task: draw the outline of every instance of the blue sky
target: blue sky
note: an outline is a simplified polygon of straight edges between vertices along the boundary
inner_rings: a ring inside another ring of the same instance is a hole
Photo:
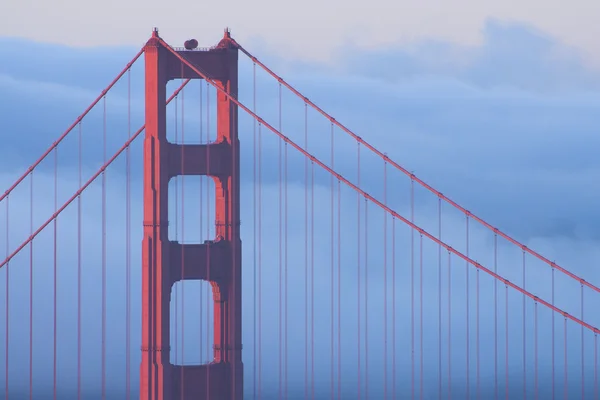
[[[436,38],[369,48],[348,44],[337,46],[333,59],[296,62],[292,55],[274,52],[263,37],[241,43],[298,89],[368,141],[445,194],[514,237],[590,281],[598,283],[598,190],[594,189],[600,171],[596,155],[600,73],[589,60],[589,53],[531,25],[490,19],[479,32],[483,40],[477,45]],[[136,46],[77,48],[56,44],[42,44],[23,39],[1,38],[0,52],[7,61],[0,68],[0,121],[6,140],[0,151],[2,170],[0,181],[6,188],[71,122],[137,51]],[[290,237],[295,278],[303,281],[304,211],[303,160],[290,155],[291,171],[290,204],[294,234]],[[109,223],[112,273],[122,275],[123,239],[122,213],[123,187],[122,168],[110,175]],[[425,243],[425,309],[436,315],[426,318],[424,335],[437,341],[437,247]],[[317,213],[317,299],[328,305],[329,209]],[[381,297],[382,275],[380,246],[383,216],[372,208],[370,231],[371,296]],[[277,169],[264,169],[265,237],[277,227]],[[27,184],[11,204],[11,245],[26,236],[29,223]],[[111,150],[127,135],[123,109],[126,86],[119,86],[108,102],[111,119]],[[259,74],[259,115],[276,122],[277,85]],[[436,198],[416,190],[416,223],[436,233]],[[382,163],[362,153],[362,181],[369,192],[381,198]],[[311,115],[310,150],[326,159],[329,153],[329,124]],[[95,113],[84,127],[89,138],[85,171],[90,174],[102,158],[92,143],[100,143],[100,114]],[[356,144],[341,138],[336,148],[337,170],[355,180]],[[285,97],[284,133],[302,139],[302,104]],[[444,236],[455,248],[464,248],[464,217],[444,211]],[[61,155],[61,199],[66,199],[76,183],[76,154],[67,152]],[[408,215],[409,180],[390,173],[392,204],[402,215]],[[471,252],[484,264],[491,262],[491,236],[472,226]],[[95,185],[84,210],[90,231],[85,240],[91,246],[98,237],[98,189]],[[532,291],[549,298],[549,272],[528,258]],[[520,251],[503,246],[502,272],[512,281],[520,279]],[[357,369],[351,348],[356,332],[352,305],[344,305],[349,361],[343,365],[350,375]],[[454,320],[464,322],[464,271],[457,271],[453,286]],[[575,315],[579,310],[577,284],[569,286],[559,277],[561,305]],[[277,292],[265,293],[265,340],[275,340],[277,323],[272,306]],[[134,218],[140,219],[139,177],[141,141],[134,148]],[[133,125],[140,123],[141,77],[139,68],[133,71]],[[249,145],[244,149],[245,165],[252,165],[251,141],[253,126],[248,117],[240,118],[240,135]],[[264,252],[265,286],[273,288],[277,267],[277,252]],[[240,100],[251,102],[251,64],[241,63]],[[348,267],[342,288],[349,297],[356,282],[353,250],[343,256]],[[317,204],[329,202],[328,176],[317,173]],[[265,133],[265,165],[276,163],[278,143]],[[253,265],[252,226],[244,227],[245,265]],[[122,349],[123,327],[115,325],[110,331],[114,359]],[[16,261],[23,269],[12,277],[12,286],[28,283],[27,255]],[[344,195],[343,219],[355,218],[355,198],[348,190]],[[371,304],[372,336],[382,335],[380,307]],[[37,182],[52,191],[52,163],[43,166]],[[114,315],[118,315],[123,289],[121,280],[111,286],[118,295],[109,304]],[[328,354],[328,330],[319,326],[317,352]],[[253,288],[251,274],[244,282],[248,305],[244,315],[252,315]],[[303,315],[303,288],[289,289],[297,312]],[[97,248],[90,255],[89,286],[98,278]],[[74,210],[70,209],[61,226],[67,237],[73,238]],[[460,353],[464,346],[464,327],[455,327],[453,347]],[[381,367],[381,344],[371,345],[373,371]],[[243,176],[244,194],[253,196],[253,176],[247,169]],[[408,268],[406,245],[408,237],[404,229],[398,249],[405,256],[398,264]],[[317,323],[327,327],[330,316],[327,307],[316,311]],[[352,249],[356,226],[349,222],[343,236]],[[40,257],[51,246],[51,235],[40,238]],[[294,351],[303,352],[303,332],[294,332],[291,341],[300,343]],[[254,339],[250,322],[243,336],[249,350]],[[64,252],[64,269],[73,271],[73,255]],[[89,315],[85,325],[97,335],[97,318]],[[405,296],[410,284],[400,276],[397,289]],[[35,204],[47,213],[53,207],[51,198]],[[250,202],[243,208],[243,220],[251,220],[253,207]],[[491,293],[493,281],[482,277],[482,292]],[[407,324],[409,309],[402,307],[397,318]],[[521,313],[511,313],[511,326],[520,326]],[[271,362],[265,369],[265,376],[272,380],[276,370]],[[318,371],[327,375],[329,358],[318,364]],[[21,333],[28,333],[27,321],[14,323]],[[197,301],[193,290],[187,290],[186,304]],[[519,309],[521,297],[511,294],[511,304]],[[482,318],[488,330],[493,316],[485,312]],[[407,345],[407,331],[397,336],[403,347]],[[548,328],[550,314],[540,312],[540,318]],[[520,349],[516,349],[513,362],[520,368]],[[41,281],[40,290],[50,295],[52,290]],[[586,292],[585,304],[592,304],[594,294]],[[426,376],[436,376],[438,368],[426,369]],[[91,290],[89,302],[98,305],[98,298]],[[187,238],[197,234],[187,223]],[[64,328],[63,338],[73,338],[69,328]],[[463,382],[464,376],[456,372],[456,386]],[[133,243],[139,243],[140,232],[134,230]],[[134,308],[139,305],[138,292],[134,289]],[[185,189],[190,202],[196,189]],[[15,360],[14,371],[27,366]],[[64,308],[70,310],[69,297],[65,294]],[[434,352],[424,357],[435,365]],[[98,369],[89,368],[90,383]],[[199,219],[197,208],[186,214]],[[488,295],[481,304],[493,305]],[[135,351],[132,363],[137,366],[138,355]],[[7,217],[2,213],[0,222],[3,227]],[[134,266],[140,250],[134,249]],[[116,372],[112,379],[122,384]],[[457,371],[465,368],[457,361]],[[197,123],[191,114],[189,124]],[[593,343],[593,335],[584,344]]]

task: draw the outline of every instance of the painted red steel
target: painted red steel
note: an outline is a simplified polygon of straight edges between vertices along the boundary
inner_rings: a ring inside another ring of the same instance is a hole
[[[146,134],[144,148],[144,230],[142,257],[142,354],[140,388],[140,400],[194,399],[242,400],[243,376],[241,350],[241,259],[240,220],[239,145],[237,129],[237,107],[230,99],[237,97],[238,84],[237,71],[238,51],[229,41],[227,32],[219,45],[208,51],[176,51],[161,40],[156,29],[145,47],[146,75]],[[213,360],[210,364],[191,366],[171,365],[169,356],[170,300],[172,288],[175,282],[183,279],[202,279],[210,282],[213,290],[214,312],[214,343]],[[174,78],[196,79],[201,77],[188,65],[198,65],[208,72],[207,78],[217,81],[217,137],[214,143],[199,145],[174,144],[167,141],[165,92],[167,82]],[[208,175],[215,181],[215,240],[199,244],[182,244],[168,240],[168,181],[174,175]]]

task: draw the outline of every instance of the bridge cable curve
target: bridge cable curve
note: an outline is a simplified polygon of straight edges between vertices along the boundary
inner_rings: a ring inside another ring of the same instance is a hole
[[[145,123],[131,136],[120,149],[100,167],[95,174],[91,177],[55,212],[35,231],[18,247],[0,263],[0,269],[8,263],[40,233],[54,220],[92,183],[118,158],[145,129]],[[169,104],[189,82],[192,79],[187,79],[171,96],[165,104]]]
[[[599,293],[600,293],[600,287],[596,286],[550,260],[492,225],[480,217],[475,215],[461,205],[444,195],[433,187],[396,162],[380,151],[364,139],[356,134],[302,94],[290,84],[270,69],[242,46],[233,39],[229,40],[243,53],[266,72],[278,81],[278,82],[304,101],[319,113],[329,120],[343,131],[377,155],[383,160],[388,162],[397,169],[434,194],[444,201],[508,241],[524,250],[538,259],[573,279]]]
[[[132,59],[126,66],[100,94],[89,106],[83,113],[79,115],[76,119],[59,137],[23,174],[0,196],[0,201],[1,203],[26,177],[50,154],[84,118],[104,97],[121,78],[125,75],[144,52],[143,47]]]
[[[508,286],[509,286],[526,296],[558,313],[597,334],[600,333],[599,329],[572,315],[571,315],[547,301],[522,288],[455,249],[401,215],[366,192],[332,169],[319,159],[308,152],[279,131],[230,94],[211,79],[199,68],[190,62],[166,44],[163,39],[159,39],[162,44],[176,57],[186,64],[189,68],[208,82],[219,91],[229,97],[231,101],[286,142],[312,161],[360,194],[366,199],[371,201],[385,211],[447,250],[470,264]]]

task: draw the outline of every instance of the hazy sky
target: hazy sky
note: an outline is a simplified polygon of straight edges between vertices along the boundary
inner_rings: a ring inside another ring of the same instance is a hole
[[[227,24],[241,43],[346,125],[450,197],[533,248],[590,281],[600,283],[597,265],[600,261],[599,161],[600,53],[597,45],[599,4],[581,1],[559,6],[558,2],[457,2],[423,6],[394,2],[294,4],[276,6],[278,11],[259,12],[259,3],[241,3],[229,19],[220,12],[208,18],[182,1],[170,6],[170,17],[159,4],[61,2],[48,9],[42,2],[17,1],[0,18],[0,129],[5,143],[0,148],[0,189],[5,188],[61,133],[125,64],[149,36],[152,26],[159,26],[162,36],[175,45],[190,37],[197,37],[201,46],[216,44]],[[347,190],[342,196],[343,240],[349,250],[344,255],[344,331],[345,371],[351,384],[356,370],[356,251],[356,196]],[[317,305],[316,309],[318,373],[326,377],[329,371],[329,207],[317,211]],[[110,273],[115,275],[109,309],[122,319],[123,274],[123,163],[109,177]],[[369,207],[370,322],[370,337],[382,337],[382,214]],[[290,238],[294,282],[304,282],[304,160],[291,155],[290,216],[296,229]],[[253,205],[248,201],[243,208],[245,318],[244,345],[247,376],[250,383],[253,345]],[[61,268],[65,268],[61,341],[73,340],[73,230],[75,214],[72,207],[59,223],[64,234]],[[438,302],[437,247],[425,242],[424,285],[425,337],[437,344]],[[277,142],[265,131],[264,214],[265,243],[277,226]],[[453,340],[442,345],[463,356],[465,344],[465,264],[453,259]],[[95,185],[85,199],[86,242],[94,248],[87,257],[86,288],[91,289],[98,279],[98,217],[99,185]],[[277,251],[270,249],[264,253],[265,300],[264,341],[273,344],[277,337],[276,300]],[[408,269],[397,276],[400,369],[406,374],[409,364]],[[118,147],[126,135],[126,86],[122,85],[109,95],[110,149]],[[11,246],[29,234],[28,184],[11,199]],[[88,151],[83,174],[89,174],[100,165],[101,114],[95,112],[84,125]],[[484,369],[490,377],[492,281],[481,275]],[[251,171],[253,123],[245,116],[240,117],[240,135],[243,142],[243,194],[251,199],[255,185]],[[290,288],[293,312],[301,317],[291,329],[294,358],[304,359],[304,286]],[[510,291],[512,365],[521,368],[521,297]],[[73,142],[69,151],[61,151],[60,200],[68,198],[76,184],[76,155]],[[259,74],[259,114],[276,124],[277,85]],[[327,161],[329,156],[329,124],[311,115],[309,149]],[[284,95],[284,132],[302,142],[303,105]],[[381,199],[382,163],[362,152],[362,181],[368,191]],[[470,254],[489,267],[492,263],[492,236],[473,224]],[[550,297],[550,271],[528,257],[529,288],[544,299]],[[501,271],[510,281],[521,282],[521,251],[501,242]],[[417,191],[416,222],[436,233],[436,198]],[[355,180],[356,145],[350,140],[338,139],[336,169]],[[464,251],[464,217],[444,210],[444,240]],[[580,312],[578,283],[568,285],[557,276],[557,302],[575,316]],[[390,174],[392,205],[408,217],[409,180]],[[142,236],[138,224],[133,229],[133,309],[139,307],[139,245]],[[140,195],[141,141],[134,148],[134,221],[140,222]],[[142,122],[141,69],[133,69],[133,126]],[[240,100],[251,104],[252,66],[246,59],[241,65]],[[108,330],[112,360],[121,361],[123,325],[114,323]],[[28,284],[28,259],[25,253],[13,263],[12,287]],[[53,163],[47,163],[36,176],[40,192],[53,192]],[[330,204],[328,176],[316,172],[316,204]],[[425,357],[428,388],[437,380],[436,346],[428,346]],[[409,267],[408,237],[405,228],[398,238],[399,269]],[[574,366],[580,366],[579,328],[571,323],[573,350],[568,357]],[[372,372],[382,370],[382,343],[374,338],[371,347]],[[98,341],[97,313],[84,316],[88,342]],[[541,374],[549,374],[549,338],[540,336]],[[40,263],[40,293],[51,294],[51,269]],[[137,319],[133,325],[133,376],[137,375],[139,324]],[[464,359],[455,360],[456,395],[464,383]],[[588,383],[591,379],[593,335],[585,337]],[[52,197],[38,199],[39,221],[53,209]],[[52,235],[39,238],[39,260],[50,250]],[[23,302],[13,301],[13,311],[27,312],[28,291],[20,291]],[[197,82],[187,94],[186,110],[196,107]],[[270,353],[271,361],[265,368],[265,379],[272,384],[277,370]],[[72,347],[64,347],[64,367],[73,373]],[[26,318],[14,324],[16,337],[29,334]],[[48,304],[41,304],[40,327],[49,323]],[[186,223],[186,238],[197,238],[197,225]],[[303,386],[303,362],[295,370],[295,384]],[[192,338],[199,331],[197,316],[188,319]],[[586,310],[597,300],[597,294],[585,291]],[[15,360],[10,373],[27,372],[27,366]],[[122,369],[113,369],[110,381],[122,384]],[[88,301],[98,307],[98,289],[87,292]],[[97,362],[85,371],[91,383],[97,376]],[[199,118],[188,111],[189,136]],[[548,329],[550,313],[540,311],[540,324]],[[27,343],[13,338],[14,348],[27,353]],[[186,338],[194,362],[199,345]],[[193,289],[186,289],[186,302],[196,302]],[[97,347],[90,346],[89,359],[98,361]],[[3,202],[0,209],[0,229],[6,222]],[[579,385],[578,370],[571,374],[571,385]],[[587,314],[586,320],[600,326],[598,316]],[[46,367],[40,367],[36,375],[47,381]],[[40,355],[50,351],[38,337]],[[185,214],[194,221],[200,214],[193,209]],[[191,203],[197,189],[185,189]],[[61,378],[72,387],[72,375]],[[535,307],[529,302],[526,309],[530,316]],[[512,390],[521,390],[518,377]],[[0,231],[0,243],[4,246],[4,230]],[[555,330],[563,330],[560,317]]]
[[[494,18],[527,24],[582,52],[585,58],[600,67],[600,46],[595,38],[600,36],[600,29],[596,22],[600,15],[600,4],[593,0],[553,1],[536,0],[516,1],[489,0],[483,1],[458,0],[450,2],[438,0],[423,2],[413,0],[335,1],[322,1],[310,0],[299,3],[264,0],[249,2],[244,1],[210,2],[202,5],[190,0],[176,0],[168,3],[156,0],[104,1],[90,1],[64,0],[49,8],[44,0],[9,1],[4,3],[0,19],[0,35],[24,37],[49,42],[82,46],[103,45],[143,44],[152,26],[158,26],[168,41],[178,45],[191,36],[212,43],[218,39],[220,30],[226,26],[232,27],[236,36],[245,43],[252,38],[283,57],[298,59],[325,60],[335,58],[335,51],[344,45],[356,46],[360,49],[381,49],[410,44],[420,40],[438,40],[469,46],[480,46],[484,41],[482,30],[487,19]]]

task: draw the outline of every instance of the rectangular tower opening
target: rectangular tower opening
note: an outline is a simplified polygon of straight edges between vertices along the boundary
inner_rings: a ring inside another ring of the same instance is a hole
[[[213,360],[214,330],[214,303],[211,283],[201,280],[185,280],[176,282],[172,288],[170,306],[170,363],[178,366],[208,364]]]
[[[212,85],[208,84],[203,80],[193,80],[187,84],[177,96],[167,105],[166,112],[166,122],[167,126],[166,135],[167,139],[170,143],[181,144],[206,144],[215,141],[217,129],[217,97],[216,90]],[[180,79],[176,79],[168,82],[167,87],[167,93],[173,93],[184,81]]]
[[[169,192],[168,196],[169,208],[169,222],[168,239],[183,244],[200,244],[207,240],[214,240],[215,236],[215,186],[213,178],[206,176],[191,175],[185,176],[179,176],[172,178],[169,182]]]

